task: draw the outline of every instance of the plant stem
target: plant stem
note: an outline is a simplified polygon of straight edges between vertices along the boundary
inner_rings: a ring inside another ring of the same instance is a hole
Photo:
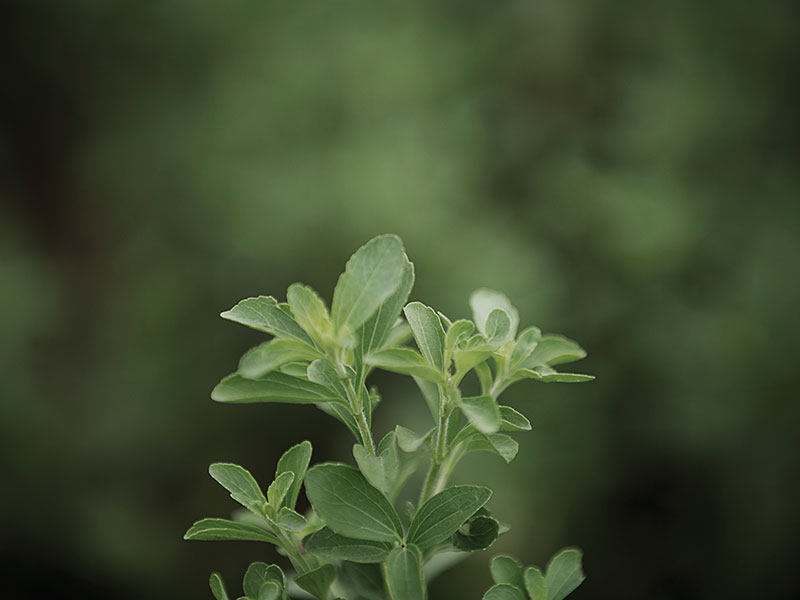
[[[363,444],[371,454],[375,455],[376,453],[370,427],[367,421],[364,409],[355,414],[354,415],[362,438]]]
[[[438,477],[442,462],[446,459],[446,446],[448,431],[449,420],[448,405],[448,396],[445,388],[439,386],[440,400],[436,438],[436,444],[431,456],[431,463],[420,495],[419,506],[421,506],[432,494],[435,482]]]

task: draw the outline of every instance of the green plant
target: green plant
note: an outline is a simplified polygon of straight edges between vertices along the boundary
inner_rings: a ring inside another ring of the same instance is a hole
[[[251,564],[244,576],[244,597],[248,600],[278,600],[291,596],[356,600],[415,600],[427,597],[426,582],[452,562],[453,555],[487,549],[506,529],[485,507],[493,492],[477,485],[447,485],[456,464],[471,452],[489,451],[510,462],[518,452],[518,443],[507,434],[532,429],[527,417],[497,400],[510,384],[526,379],[544,382],[584,382],[592,376],[555,371],[554,366],[582,359],[586,353],[578,344],[559,335],[544,335],[533,326],[517,334],[518,312],[503,294],[480,289],[469,298],[474,320],[452,320],[424,304],[407,301],[414,282],[414,270],[397,235],[382,235],[371,240],[351,257],[335,288],[330,311],[314,290],[298,282],[288,287],[286,304],[264,295],[243,300],[220,316],[274,336],[242,355],[237,372],[224,378],[212,391],[212,399],[226,403],[281,402],[314,405],[343,423],[355,437],[354,464],[322,463],[308,469],[313,448],[307,440],[287,450],[278,461],[275,478],[264,493],[250,473],[240,466],[221,462],[211,465],[208,472],[245,508],[230,519],[200,519],[185,533],[185,540],[255,540],[273,544],[290,562],[295,574],[288,579],[280,567],[259,562]],[[497,556],[490,565],[495,584],[483,598],[491,600],[524,598],[526,591],[532,600],[561,600],[583,581],[579,551],[570,548],[553,557],[545,574],[533,566],[525,570],[511,557]],[[431,412],[434,426],[422,434],[399,425],[375,443],[371,427],[372,414],[380,400],[377,390],[366,385],[370,372],[377,368],[412,376]],[[408,501],[399,513],[395,504],[409,477],[426,464],[427,472],[416,503]],[[216,600],[229,600],[220,575],[213,573],[209,584]],[[481,394],[462,396],[462,385],[468,373],[475,373]],[[312,508],[304,516],[294,510],[302,484]],[[417,349],[406,345],[413,338]]]

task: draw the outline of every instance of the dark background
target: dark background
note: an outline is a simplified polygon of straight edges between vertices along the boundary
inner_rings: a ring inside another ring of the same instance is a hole
[[[321,412],[305,407],[214,405],[208,391],[260,336],[216,317],[242,297],[263,293],[282,297],[287,285],[300,279],[328,298],[349,253],[372,236],[389,231],[401,234],[418,271],[414,297],[457,317],[467,316],[469,291],[484,285],[503,290],[518,304],[523,322],[579,339],[591,355],[579,366],[598,380],[582,386],[519,384],[507,399],[533,421],[534,432],[519,436],[521,453],[509,467],[489,454],[464,461],[455,479],[493,486],[492,511],[514,528],[494,546],[433,583],[433,599],[477,598],[489,586],[488,557],[501,550],[538,565],[564,544],[583,547],[588,578],[575,599],[797,598],[800,593],[798,394],[800,221],[799,118],[800,13],[795,2],[586,1],[484,2],[48,1],[3,2],[0,113],[0,457],[0,556],[4,597],[208,599],[207,575],[219,568],[235,590],[248,561],[276,557],[257,544],[183,542],[180,537],[193,519],[228,513],[233,504],[205,472],[212,460],[240,461],[264,481],[282,450],[304,437],[313,440],[316,460],[348,457],[349,435]],[[397,421],[414,427],[425,414],[420,396],[399,377],[377,377],[385,399],[375,422],[380,435]]]

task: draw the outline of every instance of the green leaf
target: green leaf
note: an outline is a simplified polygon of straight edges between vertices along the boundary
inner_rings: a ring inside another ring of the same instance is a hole
[[[277,337],[290,338],[312,345],[312,340],[306,333],[288,313],[280,308],[280,306],[274,298],[269,296],[259,296],[245,299],[236,304],[233,308],[220,314],[222,318],[242,324],[253,329],[272,334]]]
[[[475,327],[473,322],[462,319],[453,323],[447,330],[445,337],[445,348],[444,353],[446,366],[452,358],[454,350],[461,344],[467,341],[474,331]]]
[[[231,497],[249,510],[259,515],[263,515],[267,501],[257,482],[247,470],[240,466],[229,463],[215,463],[209,466],[209,474],[221,485],[230,492]]]
[[[384,583],[381,568],[376,564],[363,564],[345,561],[339,564],[337,583],[344,589],[347,598],[355,600],[386,600]]]
[[[471,518],[454,533],[451,540],[454,547],[460,550],[469,552],[487,549],[492,545],[499,535],[500,531],[500,526],[498,521],[490,516],[479,514]]]
[[[333,394],[343,402],[347,402],[347,390],[346,390],[343,376],[339,374],[334,366],[327,359],[318,359],[309,364],[307,371],[308,379],[312,382],[324,386],[335,393]]]
[[[287,450],[278,461],[276,471],[276,478],[287,472],[293,473],[294,477],[292,482],[282,503],[282,506],[286,506],[290,508],[294,508],[296,504],[298,495],[312,454],[312,444],[308,441],[304,441]]]
[[[491,452],[500,456],[509,464],[517,454],[519,447],[518,443],[508,435],[499,433],[484,434],[476,430],[469,424],[456,436],[452,443],[453,446],[463,444],[464,452],[483,451]]]
[[[384,495],[370,484],[358,470],[346,465],[335,463],[326,463],[314,467],[308,471],[305,479],[306,493],[315,511],[330,529],[346,537],[377,541],[387,541],[402,540],[403,528],[398,515]]]
[[[507,555],[497,555],[492,560],[490,564],[490,570],[493,580],[497,584],[508,584],[516,587],[521,590],[525,590],[525,583],[523,575],[523,566],[514,558]]]
[[[586,351],[575,342],[561,335],[548,335],[541,337],[533,350],[521,365],[525,368],[531,369],[538,366],[555,366],[559,364],[573,362],[582,359],[586,356]]]
[[[257,379],[286,364],[298,361],[312,360],[321,356],[317,350],[306,344],[292,339],[274,339],[250,349],[241,357],[238,367],[238,374],[248,379]]]
[[[257,380],[246,379],[237,374],[233,374],[226,377],[212,390],[211,398],[217,402],[234,403],[281,402],[299,404],[309,404],[325,402],[341,402],[341,398],[332,393],[329,389],[316,383],[280,372],[274,371]]]
[[[394,432],[390,432],[381,440],[376,456],[369,452],[363,445],[357,444],[353,446],[353,455],[361,472],[371,485],[384,493],[388,495],[394,487],[399,471],[399,462]]]
[[[521,589],[508,584],[498,584],[489,589],[483,596],[483,600],[526,600],[525,595]]]
[[[475,372],[478,378],[481,388],[481,395],[489,395],[491,392],[493,384],[493,376],[490,367],[484,362],[483,362],[475,366]]]
[[[528,431],[532,429],[531,423],[523,414],[508,406],[500,406],[501,423],[500,428],[501,431]]]
[[[502,345],[512,337],[511,328],[511,318],[505,310],[498,308],[490,312],[486,322],[485,334],[490,344],[497,346]]]
[[[297,576],[294,581],[301,588],[320,600],[326,600],[328,597],[328,591],[335,578],[335,568],[329,564],[325,564],[313,570]]]
[[[400,324],[398,330],[396,324],[403,307],[406,303],[414,282],[414,266],[406,257],[399,285],[386,300],[378,308],[374,315],[367,320],[359,331],[357,337],[357,348],[359,356],[363,357],[386,346],[395,346],[401,344],[410,335],[410,331],[405,324]]]
[[[491,356],[496,347],[488,343],[486,339],[480,334],[475,334],[463,347],[454,350],[453,357],[457,372],[462,374],[467,372],[481,363]]]
[[[420,377],[438,383],[443,383],[444,379],[442,373],[429,364],[418,352],[410,348],[392,348],[373,353],[366,357],[366,361],[370,366],[393,372]]]
[[[440,373],[444,373],[444,350],[445,334],[439,317],[433,309],[419,302],[411,302],[404,309],[404,313],[421,353],[430,365]]]
[[[348,261],[344,272],[340,277],[334,291],[332,306],[332,321],[338,333],[346,328],[355,333],[361,325],[366,322],[399,286],[407,261],[400,238],[394,235],[383,235],[372,239],[358,250]]]
[[[459,402],[459,407],[472,425],[479,431],[486,433],[493,433],[499,430],[501,422],[501,414],[498,406],[495,400],[491,396],[486,395],[482,396],[461,398]]]
[[[423,579],[421,551],[414,545],[395,548],[391,551],[384,564],[385,579],[391,600],[425,600],[426,592]]]
[[[548,564],[545,576],[545,580],[547,591],[547,600],[562,600],[578,587],[585,579],[582,569],[582,552],[576,548],[570,548],[559,551]]]
[[[316,292],[308,286],[301,283],[293,283],[286,291],[286,298],[295,320],[317,344],[324,348],[329,346],[333,340],[333,324],[328,313],[328,308]]]
[[[332,559],[343,560],[360,563],[380,563],[384,560],[393,547],[390,543],[349,538],[339,535],[326,526],[304,540],[305,549],[309,552]]]
[[[220,574],[214,571],[210,576],[209,583],[210,588],[213,595],[216,600],[230,600]]]
[[[519,319],[517,310],[511,303],[505,295],[499,292],[485,288],[476,290],[470,297],[470,304],[473,314],[473,319],[479,331],[488,338],[490,337],[487,333],[487,322],[491,312],[496,309],[501,309],[507,314],[510,320],[510,326],[509,333],[510,337],[515,337]]]
[[[270,485],[267,490],[267,498],[270,505],[277,511],[283,504],[283,502],[294,480],[294,473],[288,472],[284,472],[277,476],[275,480]]]
[[[279,600],[283,594],[283,590],[279,584],[274,581],[268,581],[261,586],[256,600]]]
[[[515,343],[510,359],[510,367],[512,371],[522,364],[528,358],[535,348],[541,336],[541,331],[536,327],[529,327],[520,333]]]
[[[271,565],[261,562],[254,562],[248,568],[244,576],[243,583],[243,590],[247,597],[256,600],[260,600],[260,592],[262,588],[266,583],[271,582],[277,585],[280,593],[282,592],[285,585],[285,578],[281,569],[275,565]]]
[[[545,579],[541,571],[536,567],[531,566],[525,569],[524,576],[525,588],[531,600],[548,600],[549,596]]]
[[[410,524],[407,537],[409,543],[415,544],[425,550],[449,538],[468,519],[490,499],[492,492],[488,488],[477,486],[452,486],[428,499],[420,508]]]
[[[514,376],[534,379],[541,382],[548,383],[580,383],[595,380],[594,376],[570,373],[563,373],[557,372],[549,367],[545,366],[540,366],[533,369],[520,369],[515,372]]]
[[[284,531],[299,532],[305,530],[307,526],[306,518],[301,515],[289,507],[284,507],[279,510],[275,519],[276,524]]]
[[[399,425],[397,425],[395,429],[396,440],[399,447],[406,453],[412,453],[417,451],[426,441],[430,439],[436,428],[433,428],[423,435],[419,435],[411,430]]]
[[[217,518],[206,518],[196,522],[184,535],[184,540],[211,541],[262,541],[278,545],[278,539],[264,528],[253,524],[240,522]]]

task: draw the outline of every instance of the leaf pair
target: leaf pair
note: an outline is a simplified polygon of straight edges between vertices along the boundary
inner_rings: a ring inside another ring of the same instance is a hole
[[[495,585],[483,596],[483,600],[525,600],[526,596],[532,600],[563,600],[585,580],[582,569],[582,552],[575,548],[568,548],[556,553],[549,562],[545,573],[535,566],[531,566],[523,570],[522,565],[512,557],[503,555],[495,556],[491,563],[490,568]]]
[[[250,565],[243,578],[243,590],[245,595],[237,600],[283,600],[287,598],[286,581],[283,571],[276,565],[271,565],[261,562],[255,562]],[[209,585],[215,600],[230,600],[222,579],[218,573],[212,573],[209,580]]]

